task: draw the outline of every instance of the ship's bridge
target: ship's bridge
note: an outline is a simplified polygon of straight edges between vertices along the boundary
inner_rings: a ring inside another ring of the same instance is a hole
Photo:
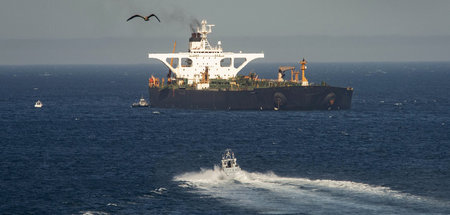
[[[221,45],[221,41],[218,41],[217,46],[211,46],[207,39],[207,34],[211,33],[213,25],[207,25],[207,20],[202,20],[200,28],[197,28],[197,33],[192,33],[191,37],[189,40],[189,48],[188,52],[170,53],[149,53],[148,58],[157,59],[164,63],[176,76],[178,78],[188,79],[189,84],[195,83],[199,83],[202,78],[202,73],[208,70],[209,79],[218,79],[216,78],[226,79],[235,77],[239,71],[251,61],[258,58],[264,58],[264,53],[243,53],[223,52]],[[174,64],[169,63],[173,58]]]

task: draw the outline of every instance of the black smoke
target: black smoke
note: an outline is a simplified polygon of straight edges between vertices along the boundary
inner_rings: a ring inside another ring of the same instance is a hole
[[[193,17],[191,17],[191,21],[190,26],[189,24],[192,33],[196,33],[196,28],[199,27],[201,26],[199,25],[201,25],[199,20]]]

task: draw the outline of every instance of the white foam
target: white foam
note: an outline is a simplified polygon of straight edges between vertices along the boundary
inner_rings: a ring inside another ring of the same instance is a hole
[[[80,212],[84,215],[108,215],[108,213],[100,211],[82,211]]]
[[[150,192],[155,193],[160,195],[167,191],[167,189],[163,187],[159,187],[161,188],[154,189],[154,190]]]
[[[435,204],[422,198],[413,195],[392,190],[388,187],[376,186],[349,181],[321,180],[313,180],[305,178],[300,178],[280,177],[273,173],[251,173],[243,170],[233,176],[226,176],[217,165],[213,169],[203,169],[198,172],[185,173],[174,177],[174,180],[182,183],[178,186],[186,188],[190,187],[192,191],[200,194],[209,196],[221,200],[226,204],[253,209],[260,213],[282,213],[286,214],[293,213],[310,213],[317,214],[335,212],[334,214],[352,213],[363,214],[417,214],[416,209],[425,207],[436,208]]]

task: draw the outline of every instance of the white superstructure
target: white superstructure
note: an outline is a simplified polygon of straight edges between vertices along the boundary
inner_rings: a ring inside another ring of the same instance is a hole
[[[148,107],[149,105],[147,101],[143,98],[143,97],[142,95],[139,101],[139,102],[134,103],[133,102],[132,107]]]
[[[230,150],[232,149],[226,149],[224,154],[222,155],[221,166],[222,172],[223,170],[226,175],[230,175],[235,174],[235,173],[240,171],[241,169],[237,163],[236,160],[237,160],[234,155],[234,153]]]
[[[35,103],[34,107],[37,108],[41,108],[43,105],[41,101],[39,100]]]
[[[148,57],[152,59],[157,59],[164,63],[174,74],[177,79],[187,79],[189,84],[197,83],[204,82],[204,75],[206,70],[207,79],[226,79],[235,77],[239,71],[251,61],[258,58],[264,58],[264,53],[243,53],[223,52],[220,41],[219,40],[217,46],[211,46],[207,39],[207,34],[212,33],[211,28],[215,25],[208,25],[206,20],[202,20],[201,27],[197,27],[197,33],[193,33],[189,41],[189,48],[188,52],[170,53],[149,53]],[[175,62],[173,68],[170,63],[171,58]],[[202,86],[210,85],[204,83]]]

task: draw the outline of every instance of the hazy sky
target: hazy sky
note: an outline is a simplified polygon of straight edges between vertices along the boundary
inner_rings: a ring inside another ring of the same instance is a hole
[[[264,51],[267,61],[293,60],[305,56],[314,56],[316,61],[412,61],[419,57],[426,61],[450,60],[450,0],[333,0],[257,1],[229,0],[174,1],[164,0],[159,1],[143,0],[135,1],[105,0],[0,0],[0,64],[92,63],[146,63],[150,60],[145,59],[147,52],[167,52],[171,50],[173,40],[180,41],[176,51],[186,51],[190,23],[194,20],[208,19],[209,24],[216,24],[210,37],[213,43],[221,39],[226,51]],[[135,14],[147,15],[151,13],[157,14],[162,22],[145,22],[136,19],[126,23],[127,18]]]

